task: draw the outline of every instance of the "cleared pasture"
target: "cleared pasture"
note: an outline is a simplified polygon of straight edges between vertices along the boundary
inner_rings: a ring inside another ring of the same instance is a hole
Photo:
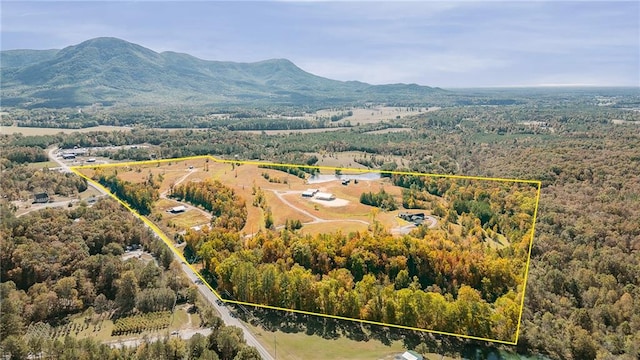
[[[352,125],[378,123],[384,121],[399,119],[409,116],[431,111],[439,110],[441,108],[435,107],[431,107],[427,108],[423,107],[398,107],[377,106],[373,107],[363,108],[335,109],[320,110],[313,114],[306,115],[306,119],[329,118],[335,115],[339,116],[348,112],[350,110],[353,114],[338,121],[333,122],[333,124],[339,125],[349,121]]]

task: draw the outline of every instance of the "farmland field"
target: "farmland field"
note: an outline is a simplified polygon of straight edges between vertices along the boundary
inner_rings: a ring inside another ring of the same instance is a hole
[[[100,126],[90,127],[78,129],[52,128],[26,127],[12,126],[2,126],[0,129],[0,133],[5,134],[14,134],[21,133],[25,136],[52,135],[61,133],[68,134],[76,132],[84,133],[98,131],[131,131],[132,127],[114,126],[109,126],[104,125]]]

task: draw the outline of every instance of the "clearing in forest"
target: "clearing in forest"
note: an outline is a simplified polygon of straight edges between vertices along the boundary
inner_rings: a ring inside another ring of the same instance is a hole
[[[224,301],[410,329],[511,344],[517,343],[540,188],[538,181],[423,174],[280,164],[220,160],[210,156],[75,167],[74,172],[109,191],[114,197],[156,231],[169,247],[200,272],[212,290]]]

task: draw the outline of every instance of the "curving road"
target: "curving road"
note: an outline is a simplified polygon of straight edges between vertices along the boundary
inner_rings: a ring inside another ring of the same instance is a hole
[[[278,198],[281,201],[286,205],[295,210],[307,216],[311,217],[314,220],[303,224],[327,223],[328,222],[354,222],[361,223],[367,225],[371,224],[363,220],[355,219],[339,219],[335,220],[327,219],[323,219],[316,216],[309,212],[294,205],[284,198],[284,195],[291,194],[301,194],[303,191],[289,191],[281,192],[277,190],[271,189],[265,189],[273,192]]]

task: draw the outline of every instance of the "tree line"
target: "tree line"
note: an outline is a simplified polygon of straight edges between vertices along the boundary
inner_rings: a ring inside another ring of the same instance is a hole
[[[200,206],[209,211],[215,216],[211,223],[216,227],[226,229],[232,229],[238,231],[244,227],[247,219],[247,210],[245,200],[237,194],[229,187],[223,184],[218,180],[207,179],[200,182],[188,182],[171,188],[171,196],[179,200],[184,200],[195,205]]]
[[[363,204],[378,207],[384,210],[392,211],[398,209],[397,204],[394,197],[383,189],[382,189],[377,193],[367,192],[363,192],[360,197],[360,202]]]
[[[153,208],[153,203],[159,199],[159,193],[156,184],[142,183],[133,183],[128,181],[120,180],[115,174],[106,175],[97,170],[94,179],[96,180],[103,186],[109,190],[120,199],[124,200],[126,202],[141,215],[149,215]]]

